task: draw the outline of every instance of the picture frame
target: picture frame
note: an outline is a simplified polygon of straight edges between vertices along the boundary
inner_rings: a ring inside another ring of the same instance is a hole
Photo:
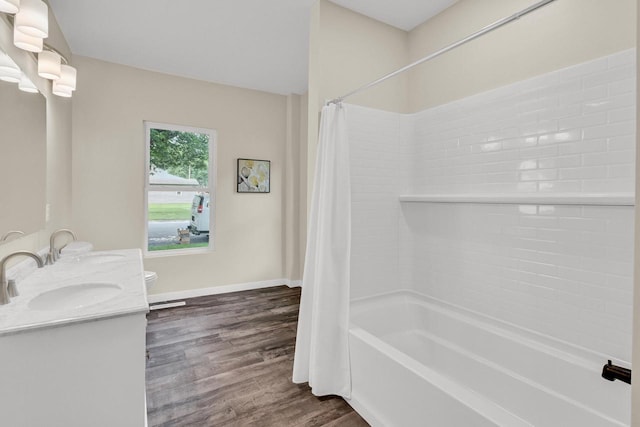
[[[237,193],[270,193],[270,160],[264,160],[237,158]]]

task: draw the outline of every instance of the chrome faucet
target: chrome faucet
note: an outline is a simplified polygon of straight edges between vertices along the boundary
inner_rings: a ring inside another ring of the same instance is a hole
[[[18,295],[18,292],[15,284],[15,280],[7,280],[6,275],[6,264],[8,260],[16,256],[22,255],[31,257],[36,261],[38,268],[44,267],[44,262],[40,256],[30,251],[18,251],[8,255],[1,260],[0,261],[0,305],[7,304],[10,302],[10,297],[14,297]]]
[[[15,235],[24,235],[24,232],[17,230],[11,230],[6,233],[0,238],[0,242],[5,241],[7,241],[10,236]]]
[[[59,258],[61,249],[57,249],[55,246],[55,239],[58,235],[63,233],[67,233],[71,235],[73,239],[73,242],[77,240],[76,236],[72,230],[68,229],[60,229],[53,232],[50,237],[50,246],[46,261],[46,264],[53,265]]]

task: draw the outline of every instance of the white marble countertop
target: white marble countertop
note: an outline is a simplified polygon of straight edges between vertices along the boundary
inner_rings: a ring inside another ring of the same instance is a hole
[[[38,269],[23,279],[17,282],[18,296],[11,298],[10,304],[0,305],[0,336],[41,328],[61,326],[72,323],[89,321],[137,313],[146,313],[148,308],[141,252],[137,249],[91,252],[75,256],[65,256],[53,265]],[[114,284],[122,288],[116,295],[104,301],[89,305],[58,310],[54,309],[33,309],[29,304],[34,298],[43,293],[67,286],[79,285],[87,283]]]

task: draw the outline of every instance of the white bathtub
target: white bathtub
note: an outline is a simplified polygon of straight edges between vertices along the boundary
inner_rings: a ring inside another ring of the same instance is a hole
[[[599,376],[606,357],[437,301],[406,290],[396,293],[353,301],[351,309],[350,348],[352,372],[352,398],[348,401],[372,426],[397,427],[424,426],[445,427],[478,426],[532,426],[601,427],[629,425],[631,387],[619,381],[609,382]]]

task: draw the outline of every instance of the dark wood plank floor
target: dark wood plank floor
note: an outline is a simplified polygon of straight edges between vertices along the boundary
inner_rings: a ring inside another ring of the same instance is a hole
[[[146,372],[149,426],[280,426],[368,426],[340,397],[318,398],[312,395],[308,386],[293,384],[291,378],[300,292],[300,288],[281,287],[270,288],[189,299],[186,306],[154,311],[148,314],[147,343],[149,356]]]

